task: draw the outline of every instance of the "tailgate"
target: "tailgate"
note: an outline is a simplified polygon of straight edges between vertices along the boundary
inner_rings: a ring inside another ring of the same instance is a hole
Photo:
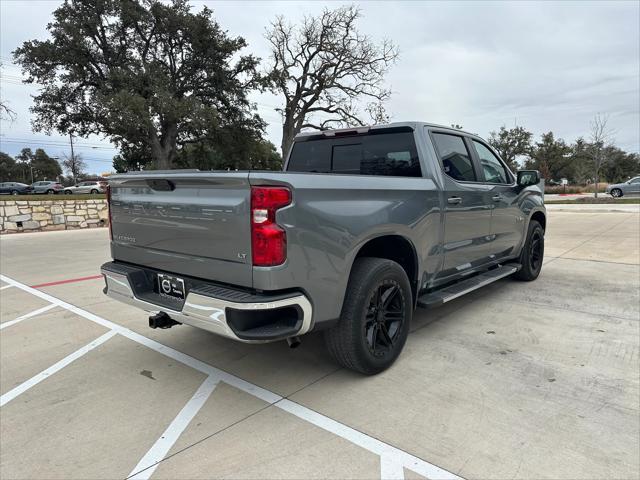
[[[186,173],[165,172],[119,175],[110,179],[112,228],[113,236],[111,246],[113,259],[168,272],[247,287],[252,287],[251,241],[250,224],[250,189],[247,172],[202,172],[193,171]]]

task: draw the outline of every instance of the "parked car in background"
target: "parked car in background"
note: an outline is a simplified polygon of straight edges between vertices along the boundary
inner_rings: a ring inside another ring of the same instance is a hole
[[[105,181],[99,181],[87,181],[81,182],[73,186],[68,187],[64,188],[64,194],[90,194],[105,193],[108,183]]]
[[[616,184],[612,184],[608,185],[605,192],[609,194],[613,197],[617,198],[621,197],[625,195],[640,195],[640,176],[631,179],[625,182]]]
[[[29,193],[38,194],[56,194],[62,192],[64,188],[60,183],[53,181],[38,181],[31,184]]]
[[[30,186],[26,184],[17,182],[5,182],[0,184],[0,194],[5,194],[16,195],[30,193]]]

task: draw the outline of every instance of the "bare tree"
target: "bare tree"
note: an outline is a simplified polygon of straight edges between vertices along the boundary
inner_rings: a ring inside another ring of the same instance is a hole
[[[83,175],[86,169],[86,162],[82,158],[81,154],[75,154],[67,155],[65,152],[64,156],[64,160],[62,162],[62,166],[70,173],[73,178],[74,185],[77,182],[77,178]]]
[[[604,149],[612,143],[614,131],[608,127],[609,116],[598,113],[590,123],[590,138],[592,145],[592,154],[594,162],[595,172],[595,198],[598,198],[598,186],[600,178],[600,169],[602,162]]]
[[[11,122],[15,121],[16,116],[16,112],[11,109],[6,101],[0,98],[0,119],[3,120],[7,119]],[[2,69],[2,63],[0,63],[0,73]]]
[[[318,16],[306,16],[300,26],[294,26],[286,22],[283,16],[277,17],[265,35],[271,46],[273,64],[269,72],[273,91],[284,95],[285,107],[277,110],[283,117],[282,153],[286,155],[296,134],[304,128],[322,129],[365,124],[358,106],[367,103],[363,111],[369,115],[372,123],[389,121],[382,103],[390,97],[391,91],[383,85],[385,75],[398,56],[398,49],[390,40],[383,40],[379,45],[356,29],[356,22],[361,15],[360,10],[353,5],[332,10],[326,9]]]

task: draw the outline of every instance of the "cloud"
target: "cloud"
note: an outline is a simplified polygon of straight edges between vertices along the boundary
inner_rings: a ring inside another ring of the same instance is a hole
[[[640,151],[640,5],[636,2],[567,2],[563,3],[503,2],[407,2],[362,2],[361,29],[374,39],[389,38],[399,45],[402,57],[387,76],[394,93],[388,106],[394,120],[421,120],[444,124],[457,123],[484,136],[503,125],[522,124],[537,135],[550,130],[569,142],[588,133],[590,119],[598,112],[609,114],[618,145],[630,151]],[[306,14],[318,14],[326,2],[194,2],[197,11],[206,3],[229,34],[243,36],[249,44],[248,50],[268,63],[269,49],[263,35],[268,22],[280,13],[295,23]],[[1,2],[1,57],[4,62],[22,41],[46,36],[45,26],[57,4],[46,2]],[[30,88],[3,82],[3,97],[7,96],[20,117],[14,126],[2,125],[3,134],[24,137],[30,135],[29,122]],[[276,145],[280,145],[281,129],[279,116],[274,110],[281,100],[270,94],[251,96],[258,104],[258,111],[269,124],[266,134]],[[103,171],[106,163],[95,163],[91,168]],[[101,159],[109,156],[110,152],[100,150]],[[10,75],[20,75],[18,70],[10,70]],[[328,3],[329,8],[342,3]]]

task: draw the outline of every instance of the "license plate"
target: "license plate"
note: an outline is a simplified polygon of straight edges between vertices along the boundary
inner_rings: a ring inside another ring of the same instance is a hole
[[[185,290],[184,281],[177,277],[169,275],[163,274],[157,274],[159,290],[160,294],[163,294],[172,297],[181,299],[185,299]]]

